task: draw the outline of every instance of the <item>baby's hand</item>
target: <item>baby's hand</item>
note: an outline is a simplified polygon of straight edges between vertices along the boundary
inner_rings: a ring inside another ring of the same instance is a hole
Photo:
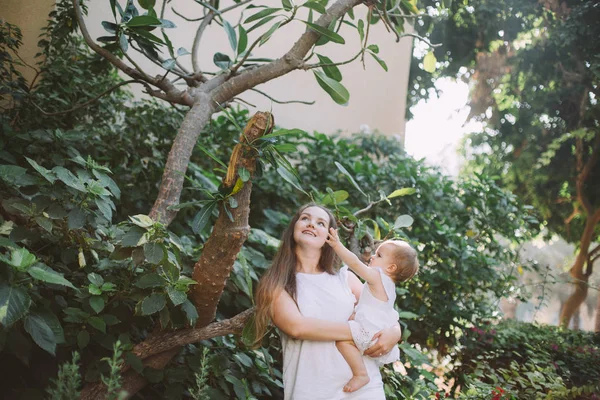
[[[341,244],[341,243],[338,236],[337,230],[333,228],[330,228],[328,237],[325,241],[334,249]]]

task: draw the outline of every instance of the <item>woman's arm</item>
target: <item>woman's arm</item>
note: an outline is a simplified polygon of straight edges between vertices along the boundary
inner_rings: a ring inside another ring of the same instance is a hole
[[[377,357],[390,352],[397,344],[401,339],[401,328],[399,322],[396,325],[382,330],[373,336],[373,340],[377,339],[376,343],[365,351],[363,354],[372,357]]]
[[[273,303],[272,318],[274,324],[282,331],[293,338],[305,340],[326,341],[352,340],[352,335],[348,323],[341,323],[331,322],[314,318],[304,317],[300,312],[296,304],[287,292],[283,291]]]

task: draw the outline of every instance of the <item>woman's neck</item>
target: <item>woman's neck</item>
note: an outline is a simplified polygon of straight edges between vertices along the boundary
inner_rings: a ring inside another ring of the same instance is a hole
[[[314,249],[300,248],[300,247],[296,249],[297,264],[296,265],[296,272],[300,272],[309,274],[313,274],[323,272],[319,266],[319,262],[321,255],[321,249]]]

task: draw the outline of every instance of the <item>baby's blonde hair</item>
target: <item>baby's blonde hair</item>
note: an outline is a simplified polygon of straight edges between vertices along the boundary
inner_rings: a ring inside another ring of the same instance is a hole
[[[390,243],[394,245],[393,258],[397,267],[396,271],[392,274],[391,278],[397,283],[405,282],[411,279],[419,271],[419,264],[416,250],[406,242],[401,240],[386,240],[381,243],[380,246]]]

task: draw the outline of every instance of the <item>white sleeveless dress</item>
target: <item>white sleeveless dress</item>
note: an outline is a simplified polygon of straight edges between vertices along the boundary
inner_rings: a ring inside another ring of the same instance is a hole
[[[385,400],[380,371],[376,361],[368,357],[362,357],[370,378],[369,383],[354,393],[343,393],[343,386],[352,378],[352,372],[333,341],[314,341],[293,339],[281,332],[283,362],[284,400]],[[297,273],[297,301],[301,313],[305,316],[335,322],[346,322],[353,311],[355,299],[348,285],[348,269],[344,266],[335,276],[326,273],[316,274]]]
[[[380,273],[384,289],[388,298],[387,302],[376,298],[371,291],[367,283],[363,284],[360,298],[356,310],[354,321],[349,321],[350,326],[355,344],[358,349],[363,352],[374,344],[372,337],[378,332],[397,323],[399,316],[394,307],[396,296],[396,290],[394,282],[379,268],[374,268]],[[399,349],[396,345],[390,352],[374,359],[379,366],[399,360]]]

